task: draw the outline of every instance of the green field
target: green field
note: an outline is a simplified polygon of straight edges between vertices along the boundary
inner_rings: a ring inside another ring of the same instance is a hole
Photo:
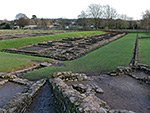
[[[139,33],[139,37],[150,37],[150,33]]]
[[[150,65],[150,39],[140,39],[139,42],[139,62],[145,64]]]
[[[139,39],[139,62],[145,64],[150,65],[150,39]],[[140,32],[139,37],[150,37],[150,33],[141,33]]]
[[[85,36],[85,35],[87,36],[95,34],[100,34],[105,32],[97,31],[91,31],[89,32],[80,32],[66,33],[54,35],[48,36],[36,37],[24,38],[20,39],[16,39],[10,40],[0,41],[0,50],[8,48],[12,48],[19,47],[34,43],[46,41],[50,40],[54,40],[64,38],[76,36]],[[25,55],[15,54],[0,52],[0,72],[9,72],[17,69],[22,68],[26,66],[28,66],[34,64],[30,61],[33,60],[41,60],[39,61],[47,60],[51,60],[47,58],[37,57],[29,56]]]
[[[21,69],[27,66],[33,65],[33,62],[30,61],[35,60],[42,61],[46,61],[51,60],[47,58],[37,57],[30,56],[24,55],[14,54],[10,53],[6,53],[0,52],[0,72],[10,72],[17,69]]]
[[[122,38],[107,45],[99,49],[84,56],[76,60],[63,62],[66,66],[64,67],[50,67],[42,68],[38,70],[34,71],[23,76],[25,78],[32,79],[36,79],[44,77],[51,77],[51,74],[54,72],[68,71],[77,72],[97,72],[95,73],[106,72],[111,71],[115,69],[119,66],[128,66],[132,58],[135,41],[137,34],[135,33],[130,33]]]

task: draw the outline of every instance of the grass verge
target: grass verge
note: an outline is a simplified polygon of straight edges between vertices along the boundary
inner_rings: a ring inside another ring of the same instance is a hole
[[[8,53],[0,52],[0,72],[10,72],[17,69],[21,69],[25,67],[33,65],[34,64],[30,61],[34,60],[43,61],[47,61],[51,59],[39,57],[35,57],[31,56],[23,55]]]
[[[111,71],[115,69],[119,66],[128,66],[132,58],[133,52],[136,36],[138,34],[134,33],[130,33],[122,38],[111,43],[101,48],[86,55],[76,60],[70,61],[68,61],[62,62],[67,66],[63,67],[48,67],[40,69],[24,75],[23,78],[27,78],[31,80],[32,80],[44,77],[51,77],[52,73],[55,72],[69,71],[76,72],[97,72],[95,73],[106,72]]]
[[[139,62],[145,64],[150,65],[150,39],[140,39],[139,42]]]

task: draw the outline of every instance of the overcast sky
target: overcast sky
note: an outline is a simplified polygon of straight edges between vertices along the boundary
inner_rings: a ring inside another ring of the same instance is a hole
[[[90,4],[94,3],[97,4],[105,5],[108,4],[116,9],[119,14],[125,14],[129,16],[129,17],[133,17],[135,19],[141,19],[142,12],[143,12],[148,9],[150,9],[150,0],[0,0],[0,20],[7,19],[7,20],[11,20],[15,19],[16,14],[20,13],[24,13],[25,14],[30,18],[33,16],[31,15],[35,15],[40,18],[62,18],[60,17],[67,18],[77,18],[77,17],[80,13],[82,10],[86,10]]]

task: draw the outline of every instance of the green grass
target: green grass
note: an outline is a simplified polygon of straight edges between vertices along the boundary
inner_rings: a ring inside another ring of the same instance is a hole
[[[145,64],[150,65],[150,39],[139,39],[139,62]],[[140,33],[139,36],[142,37],[150,37],[150,33]]]
[[[150,65],[150,39],[140,39],[139,42],[139,62],[145,64]]]
[[[53,35],[48,36],[34,37],[26,38],[16,39],[10,40],[0,41],[0,50],[8,48],[14,48],[23,46],[28,45],[34,43],[36,43],[46,41],[60,39],[69,37],[82,36],[87,36],[95,34],[101,34],[105,32],[99,31],[88,31],[86,32],[76,32],[68,33],[64,33]]]
[[[139,33],[139,37],[150,37],[150,33]]]
[[[33,60],[37,60],[41,61],[46,60],[51,60],[47,58],[37,57],[30,56],[17,54],[8,53],[0,52],[0,72],[8,72],[25,67],[26,66],[28,66],[34,64],[30,61]],[[89,35],[96,34],[100,34],[105,32],[95,31],[90,31],[88,32],[80,32],[66,33],[55,35],[49,36],[35,37],[19,39],[9,40],[4,41],[0,41],[0,50],[8,48],[13,48],[22,46],[34,43],[45,41],[59,39],[68,37],[77,36]]]
[[[51,74],[54,72],[70,71],[75,72],[97,72],[95,73],[106,72],[111,71],[115,69],[119,66],[128,66],[132,58],[133,51],[136,37],[137,34],[135,33],[130,33],[122,38],[107,45],[99,49],[84,56],[76,60],[63,62],[66,66],[67,67],[48,67],[40,69],[24,75],[23,78],[27,78],[32,80],[44,77],[51,77]]]
[[[51,59],[39,57],[35,57],[24,55],[15,54],[7,53],[0,52],[0,72],[10,72],[14,70],[23,68],[27,66],[29,66],[33,64],[31,61],[34,60],[43,61],[47,61]]]

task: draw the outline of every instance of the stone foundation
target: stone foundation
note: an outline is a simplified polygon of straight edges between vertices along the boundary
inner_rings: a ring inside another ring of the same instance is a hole
[[[62,109],[61,110],[62,113],[135,113],[130,111],[124,110],[111,110],[109,106],[108,106],[106,102],[95,96],[95,93],[104,93],[102,89],[95,85],[91,87],[92,86],[85,86],[82,84],[76,84],[72,86],[67,85],[67,82],[70,81],[83,81],[91,79],[89,78],[83,73],[84,74],[80,73],[64,72],[60,72],[58,73],[54,73],[53,75],[54,79],[49,79],[49,81],[53,90],[54,93]],[[87,78],[85,79],[80,79],[81,78]],[[76,79],[78,78],[79,76],[79,79]]]
[[[42,86],[46,83],[46,79],[42,79],[36,82],[32,82],[25,79],[21,79],[18,78],[14,79],[8,81],[14,82],[25,85],[29,86],[29,88],[25,91],[16,95],[17,96],[14,96],[12,100],[10,100],[8,104],[4,106],[3,110],[1,107],[0,109],[0,113],[24,113],[28,107],[29,107],[32,102],[33,99],[36,95]]]
[[[116,33],[106,33],[108,34],[94,35],[96,36],[82,37],[74,37],[62,39],[50,41],[38,43],[37,44],[33,44],[22,47],[17,48],[13,48],[2,50],[5,52],[16,53],[30,55],[34,56],[38,56],[52,58],[54,59],[63,61],[68,60],[73,60],[82,56],[90,52],[111,42],[120,38],[126,34],[124,33],[120,34]]]

